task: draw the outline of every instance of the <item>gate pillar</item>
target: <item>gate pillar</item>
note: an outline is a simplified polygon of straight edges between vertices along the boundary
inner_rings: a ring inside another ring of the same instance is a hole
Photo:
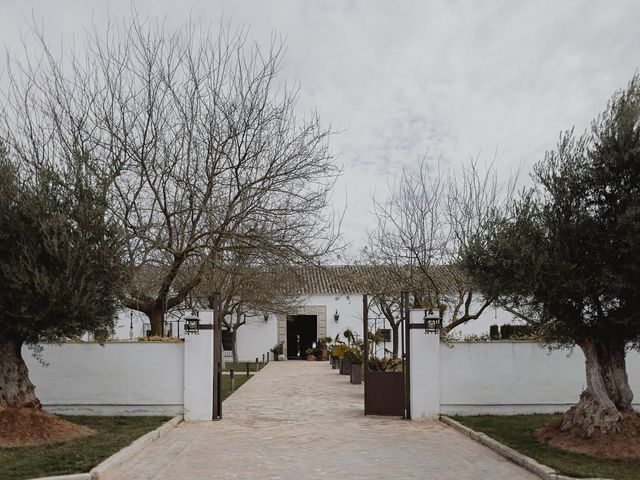
[[[440,411],[440,356],[439,352],[440,344],[440,337],[439,332],[433,332],[425,333],[424,321],[425,311],[412,309],[409,316],[410,324],[408,331],[410,336],[409,340],[410,344],[409,355],[410,414],[412,420],[423,420],[438,419]]]
[[[213,416],[213,387],[214,369],[213,312],[209,310],[200,312],[200,329],[197,334],[184,334],[185,343],[184,354],[184,417],[186,421],[211,421]]]

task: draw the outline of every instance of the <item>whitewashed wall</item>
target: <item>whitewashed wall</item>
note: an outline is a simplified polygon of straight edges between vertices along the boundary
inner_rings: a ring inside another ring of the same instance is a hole
[[[306,298],[301,302],[301,306],[324,306],[326,310],[327,335],[334,338],[338,333],[342,334],[347,327],[362,337],[363,326],[362,321],[362,295],[358,294],[350,295],[328,295],[313,295]],[[238,353],[240,361],[253,361],[257,358],[262,359],[262,355],[269,351],[277,342],[277,321],[275,315],[271,314],[266,324],[261,313],[253,317],[247,317],[247,324],[238,329]],[[337,324],[334,320],[334,314],[337,310],[339,314],[339,320]]]
[[[270,351],[277,342],[277,319],[275,315],[270,315],[268,322],[264,322],[263,313],[247,318],[247,323],[237,330],[237,338],[238,354],[240,361],[255,361],[255,358],[262,360],[262,355]]]
[[[326,306],[327,335],[333,338],[348,328],[362,336],[362,294],[319,294],[309,296],[302,301],[303,306]],[[254,361],[256,357],[261,359],[263,354],[269,351],[277,342],[277,320],[275,315],[271,314],[266,324],[260,311],[256,316],[248,317],[247,324],[238,329],[238,352],[240,361]],[[488,333],[492,324],[514,323],[513,316],[500,308],[488,307],[480,318],[457,327],[454,331],[461,335]],[[119,312],[115,332],[115,338],[122,339],[130,339],[130,324],[133,324],[133,337],[143,336],[143,324],[149,322],[147,316],[139,312],[131,312],[128,308]],[[480,300],[474,300],[472,311],[477,311],[481,304]],[[451,311],[446,311],[444,320],[445,324],[449,321]],[[337,310],[340,316],[337,325],[334,320],[334,314]],[[173,322],[173,335],[176,336],[178,324]],[[180,336],[184,338],[183,323],[180,323]],[[174,320],[179,317],[172,316],[169,320]]]
[[[327,336],[334,338],[339,332],[342,338],[342,332],[347,329],[351,329],[355,333],[362,337],[363,332],[362,315],[362,294],[356,294],[346,295],[329,294],[325,295],[313,295],[307,300],[307,305],[326,306],[327,324]],[[336,310],[339,312],[339,319],[336,324],[334,317]]]
[[[503,309],[490,306],[484,310],[482,314],[478,319],[470,321],[455,328],[452,333],[459,333],[460,335],[473,334],[479,335],[482,334],[488,334],[491,325],[495,324],[499,325],[515,323],[521,323],[514,319],[513,315]],[[471,306],[470,312],[474,313],[478,312],[482,305],[482,300],[474,299]],[[445,324],[449,322],[453,311],[449,310],[445,312],[443,320]]]
[[[440,411],[444,414],[475,414],[486,413],[505,414],[528,413],[549,413],[563,411],[576,403],[585,385],[584,357],[580,349],[549,351],[532,342],[486,342],[468,343],[460,342],[452,344],[452,349],[440,343]],[[635,393],[636,405],[640,406],[640,354],[632,350],[627,356],[627,367],[631,387]]]
[[[84,414],[174,415],[182,413],[184,397],[184,344],[178,343],[109,342],[103,346],[93,343],[71,343],[60,345],[44,345],[43,359],[49,366],[43,366],[32,356],[32,352],[25,347],[22,352],[30,372],[30,377],[36,388],[36,393],[46,409],[57,413]]]

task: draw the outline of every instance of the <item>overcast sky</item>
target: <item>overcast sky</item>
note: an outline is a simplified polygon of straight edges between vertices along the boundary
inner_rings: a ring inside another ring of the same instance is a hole
[[[582,131],[604,106],[612,92],[624,86],[640,65],[640,1],[495,1],[469,2],[447,1],[382,1],[242,0],[189,2],[185,0],[135,0],[140,16],[157,16],[179,24],[190,17],[217,23],[222,14],[236,24],[247,25],[256,41],[266,41],[274,30],[286,37],[287,51],[282,78],[301,82],[301,110],[317,109],[322,121],[341,133],[333,138],[332,149],[345,170],[334,197],[338,208],[347,200],[348,208],[344,228],[346,238],[354,242],[353,252],[366,241],[366,227],[372,223],[370,198],[375,189],[380,196],[400,167],[415,165],[428,150],[431,157],[455,166],[468,157],[479,155],[488,162],[495,158],[503,176],[522,164],[526,173],[554,145],[560,131],[574,126]],[[131,0],[82,0],[0,0],[0,43],[12,49],[18,48],[32,16],[44,25],[47,35],[78,38],[93,20],[98,26],[109,14],[121,17],[131,10]]]

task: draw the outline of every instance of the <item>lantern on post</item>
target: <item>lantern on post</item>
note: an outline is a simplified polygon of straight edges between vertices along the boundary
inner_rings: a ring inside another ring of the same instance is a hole
[[[199,334],[199,325],[200,321],[198,309],[193,308],[190,314],[183,317],[183,321],[185,322],[184,329],[184,334]]]
[[[439,314],[434,314],[433,309],[425,310],[424,319],[424,334],[437,334],[441,328],[442,320]]]

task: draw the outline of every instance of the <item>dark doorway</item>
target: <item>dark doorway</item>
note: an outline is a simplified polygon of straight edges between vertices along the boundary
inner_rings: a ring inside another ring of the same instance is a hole
[[[299,359],[306,358],[306,350],[312,347],[317,338],[317,317],[314,315],[295,315],[287,317],[287,359]]]

